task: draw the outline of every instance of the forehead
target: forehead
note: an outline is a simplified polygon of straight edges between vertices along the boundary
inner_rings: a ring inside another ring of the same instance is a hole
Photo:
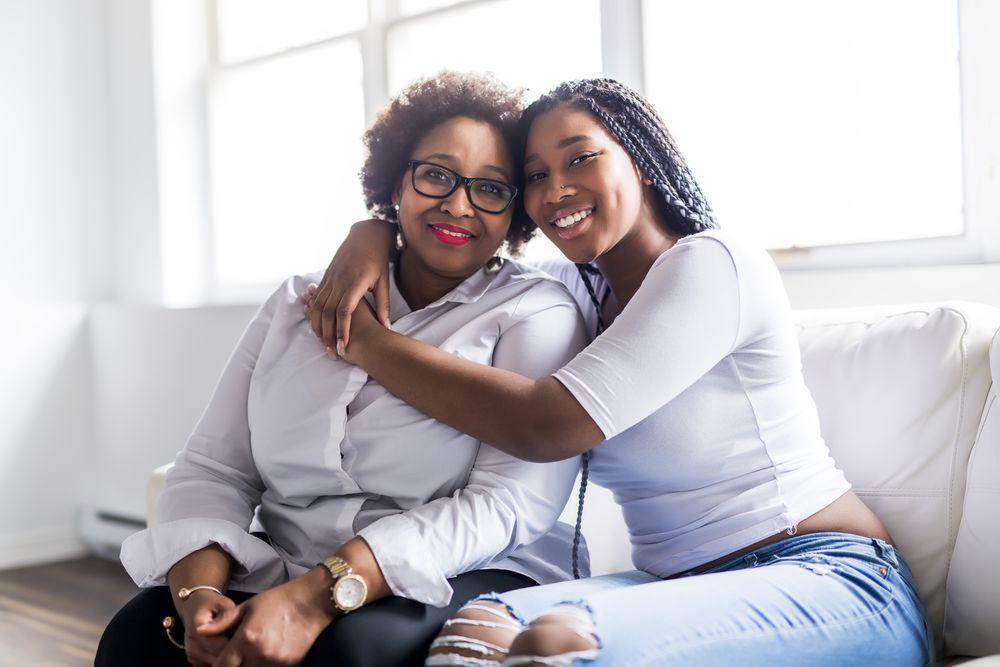
[[[472,170],[488,165],[497,165],[510,169],[512,160],[509,148],[500,130],[490,123],[465,117],[456,117],[447,120],[434,127],[424,136],[413,150],[412,159],[423,159],[433,154],[450,155],[452,159],[434,158],[446,166]]]
[[[527,138],[527,153],[532,153],[551,150],[561,150],[559,143],[566,139],[577,136],[584,136],[594,139],[613,139],[598,119],[589,111],[576,107],[562,104],[540,114],[533,120]]]

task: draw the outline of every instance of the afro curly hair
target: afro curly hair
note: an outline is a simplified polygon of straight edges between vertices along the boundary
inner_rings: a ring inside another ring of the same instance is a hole
[[[521,184],[521,141],[518,129],[519,118],[524,107],[522,90],[509,88],[491,75],[444,70],[434,76],[415,81],[390,101],[364,135],[363,141],[368,154],[360,174],[366,206],[374,217],[395,222],[396,214],[392,201],[393,192],[405,172],[413,150],[430,130],[451,118],[466,117],[492,124],[501,132],[514,160],[516,182]],[[524,244],[532,237],[536,227],[524,210],[522,200],[519,195],[513,203],[512,221],[506,239],[508,253],[517,255]]]

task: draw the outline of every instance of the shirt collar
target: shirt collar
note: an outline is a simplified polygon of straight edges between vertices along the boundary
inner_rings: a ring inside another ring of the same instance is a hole
[[[489,289],[500,272],[488,272],[484,266],[470,276],[449,292],[435,301],[427,305],[425,309],[435,308],[448,303],[472,303],[478,301]],[[394,266],[391,266],[389,274],[390,278],[389,290],[390,312],[390,320],[394,321],[411,313],[411,309],[402,295],[396,282]]]

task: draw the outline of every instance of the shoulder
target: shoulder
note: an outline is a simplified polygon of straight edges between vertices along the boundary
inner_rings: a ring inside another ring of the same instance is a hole
[[[323,275],[323,270],[313,272],[294,275],[287,278],[274,290],[261,307],[261,313],[273,316],[282,313],[302,316],[302,308],[301,295],[305,293],[306,287],[311,283],[319,283]]]
[[[650,275],[660,275],[664,279],[676,279],[678,274],[689,274],[693,277],[716,281],[723,281],[730,277],[740,284],[757,281],[763,276],[777,277],[777,270],[771,257],[765,250],[722,230],[711,230],[681,238],[674,246],[662,254],[653,265]]]
[[[539,305],[553,305],[561,303],[568,303],[575,304],[575,300],[563,281],[540,268],[507,259],[498,279],[509,285],[519,284],[523,286],[523,290],[520,300],[522,304],[526,301]]]
[[[489,289],[494,295],[494,300],[504,304],[498,309],[504,313],[500,331],[505,331],[516,324],[531,320],[543,313],[547,314],[542,318],[551,326],[566,326],[572,328],[582,325],[582,319],[576,301],[563,283],[545,272],[533,266],[510,260],[506,260],[503,267],[496,275]]]

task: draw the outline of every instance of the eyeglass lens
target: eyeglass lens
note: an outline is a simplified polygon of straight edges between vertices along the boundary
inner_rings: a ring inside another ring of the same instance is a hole
[[[453,192],[459,179],[458,175],[447,169],[433,164],[423,163],[415,166],[414,173],[414,186],[418,193],[433,197],[444,197]],[[468,191],[473,205],[487,212],[500,212],[507,206],[513,196],[513,191],[509,186],[501,182],[487,179],[475,179],[470,185]]]

